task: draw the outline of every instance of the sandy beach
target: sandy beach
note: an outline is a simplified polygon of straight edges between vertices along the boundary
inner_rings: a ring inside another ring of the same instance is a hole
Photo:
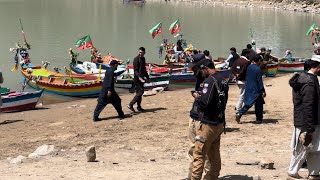
[[[143,180],[155,179],[159,180],[166,179],[181,179],[187,176],[188,163],[187,152],[189,145],[187,137],[189,114],[193,100],[190,94],[191,87],[183,90],[168,91],[152,96],[144,98],[143,105],[148,111],[143,113],[131,114],[126,106],[133,96],[132,94],[121,94],[125,114],[130,114],[130,118],[119,121],[116,117],[116,111],[110,105],[100,114],[104,121],[93,123],[92,114],[96,104],[96,99],[85,99],[71,102],[41,106],[36,110],[13,113],[0,114],[0,180],[25,179],[119,179],[124,180],[128,179]],[[230,85],[229,99],[227,107],[227,133],[222,135],[221,146],[222,164],[221,179],[242,180],[248,180],[258,175],[264,180],[275,179],[285,179],[287,167],[291,156],[291,150],[289,146],[293,126],[292,119],[292,110],[291,89],[287,83],[292,74],[287,74],[271,78],[265,78],[264,82],[267,93],[264,118],[264,123],[259,125],[251,123],[255,120],[254,107],[247,116],[242,117],[243,124],[236,124],[235,119],[235,113],[234,108],[238,98],[238,89],[236,85]],[[51,144],[55,146],[55,152],[49,155],[38,158],[27,158],[20,164],[11,164],[9,159],[22,155],[28,157],[35,149],[44,144]],[[266,161],[274,161],[274,170],[263,169],[258,165],[237,165],[236,162],[243,162]],[[97,162],[86,162],[86,156],[84,150],[91,145],[95,145],[97,152]],[[301,174],[306,176],[306,171]]]

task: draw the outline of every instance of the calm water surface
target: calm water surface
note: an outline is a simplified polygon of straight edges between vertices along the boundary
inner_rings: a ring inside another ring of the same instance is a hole
[[[67,66],[69,62],[68,48],[75,48],[75,42],[80,38],[88,34],[91,36],[94,45],[104,54],[109,52],[122,59],[132,59],[137,53],[137,49],[141,46],[146,47],[147,51],[146,57],[147,61],[161,63],[162,59],[158,58],[158,47],[161,43],[161,38],[168,38],[171,43],[177,40],[168,31],[170,24],[179,18],[181,22],[181,30],[188,42],[201,49],[208,49],[215,57],[227,57],[230,47],[234,46],[240,51],[246,44],[251,42],[250,27],[254,32],[254,38],[259,46],[271,47],[274,54],[278,56],[283,56],[286,49],[291,49],[296,57],[310,57],[312,53],[311,40],[304,35],[313,22],[319,22],[318,15],[268,10],[213,6],[183,3],[148,2],[144,5],[123,4],[123,0],[0,0],[0,35],[1,39],[0,48],[0,69],[4,75],[5,81],[4,85],[14,90],[20,90],[21,75],[19,71],[13,72],[9,71],[13,65],[13,53],[9,52],[9,47],[14,47],[16,42],[22,42],[19,20],[21,17],[28,42],[33,46],[30,52],[31,61],[35,64],[40,64],[43,59],[51,62],[50,68]],[[163,22],[163,34],[153,39],[147,31],[159,22]],[[89,60],[89,50],[80,51],[80,60]]]

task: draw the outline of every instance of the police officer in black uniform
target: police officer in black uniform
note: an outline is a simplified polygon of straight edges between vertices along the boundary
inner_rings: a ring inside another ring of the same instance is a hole
[[[134,79],[133,79],[136,90],[136,92],[135,96],[131,102],[129,103],[128,107],[131,111],[135,112],[135,110],[133,107],[134,104],[137,103],[137,110],[140,111],[146,111],[141,107],[142,97],[142,96],[144,92],[144,83],[147,81],[149,81],[149,76],[146,69],[146,64],[144,55],[145,53],[145,49],[144,47],[140,47],[138,56],[135,57],[133,61],[134,71]]]
[[[101,92],[97,101],[98,101],[97,105],[94,111],[93,122],[100,121],[102,120],[98,117],[107,104],[111,103],[117,111],[120,119],[126,118],[125,117],[123,110],[122,112],[121,100],[119,96],[116,92],[114,86],[115,78],[116,74],[114,72],[117,68],[119,63],[115,60],[113,60],[109,63],[110,67],[106,70],[104,79]],[[117,75],[119,74],[118,72]]]
[[[196,132],[193,154],[193,161],[192,174],[191,179],[200,180],[202,177],[206,156],[208,157],[210,164],[210,168],[208,172],[211,179],[218,179],[221,167],[220,148],[220,137],[223,132],[225,121],[225,111],[228,95],[228,85],[226,80],[215,70],[213,62],[205,61],[199,62],[201,74],[206,78],[203,83],[203,86],[201,92],[192,93],[195,98],[194,107],[196,107],[199,117],[195,117],[194,121],[200,121],[200,125]]]

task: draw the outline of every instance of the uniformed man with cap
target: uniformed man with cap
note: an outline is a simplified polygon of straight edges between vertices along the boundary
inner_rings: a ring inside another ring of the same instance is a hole
[[[117,111],[118,114],[120,119],[126,118],[122,110],[121,101],[120,97],[119,96],[116,92],[114,87],[115,77],[116,76],[114,72],[117,68],[119,63],[115,60],[113,60],[109,63],[110,67],[106,69],[104,80],[102,86],[101,92],[97,101],[98,101],[97,105],[94,111],[93,122],[100,121],[102,120],[98,117],[107,104],[111,103]]]
[[[191,180],[198,180],[202,179],[202,173],[203,173],[206,156],[208,157],[210,164],[210,169],[208,173],[210,180],[217,180],[220,173],[221,168],[220,147],[220,137],[223,132],[224,128],[225,120],[225,109],[228,96],[228,85],[226,80],[215,70],[213,62],[203,60],[198,63],[201,75],[207,78],[203,81],[203,87],[201,92],[196,92],[192,94],[195,98],[194,106],[196,106],[199,113],[199,117],[193,121],[200,121],[197,129],[196,134],[193,153],[193,158],[192,173]]]

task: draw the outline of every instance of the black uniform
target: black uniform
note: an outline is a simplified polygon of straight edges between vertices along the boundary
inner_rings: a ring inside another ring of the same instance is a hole
[[[227,83],[220,74],[214,74],[205,79],[203,83],[203,87],[201,92],[200,97],[197,98],[194,103],[193,108],[190,113],[190,115],[193,119],[201,121],[205,123],[207,123],[215,125],[226,122],[225,121],[225,107],[228,97],[228,87]],[[219,95],[219,91],[223,92],[223,96],[221,93]],[[218,89],[216,86],[218,86],[219,90]],[[198,114],[196,113],[194,112],[198,112]],[[216,85],[215,83],[216,80]]]
[[[132,101],[130,102],[129,106],[132,107],[136,102],[138,107],[141,107],[142,97],[142,96],[144,92],[144,83],[139,80],[139,78],[145,79],[145,78],[149,79],[149,76],[146,69],[145,57],[142,57],[138,55],[138,56],[134,58],[133,62],[134,70],[134,79],[133,79],[136,92],[136,94]]]
[[[101,112],[106,106],[107,104],[111,103],[117,111],[120,118],[124,116],[121,105],[121,100],[119,96],[116,92],[114,88],[114,78],[115,76],[113,67],[110,67],[106,69],[106,70],[104,79],[101,92],[97,101],[98,101],[98,103],[94,111],[94,119],[97,119],[99,116]],[[110,92],[111,90],[111,95],[109,98],[107,95],[109,90]]]

